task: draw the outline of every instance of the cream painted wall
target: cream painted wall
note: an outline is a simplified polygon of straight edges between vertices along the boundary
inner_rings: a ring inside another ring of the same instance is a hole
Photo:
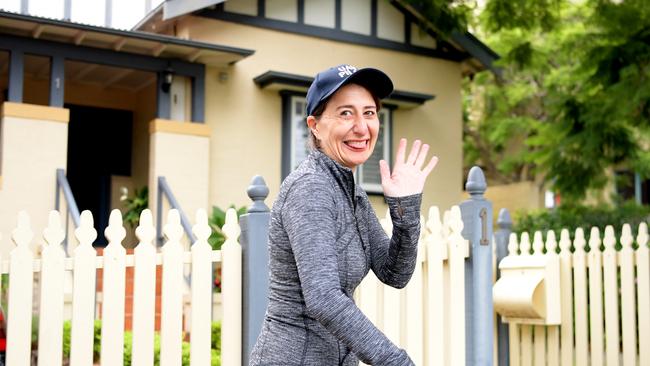
[[[253,175],[262,174],[271,190],[267,205],[271,205],[279,188],[281,177],[281,97],[277,91],[264,90],[255,86],[253,78],[269,70],[305,75],[313,75],[322,70],[341,63],[378,67],[391,75],[397,89],[436,95],[436,99],[414,109],[395,111],[393,126],[395,147],[400,137],[411,139],[419,138],[432,145],[432,151],[440,157],[440,163],[425,186],[424,208],[435,203],[444,209],[460,201],[463,181],[462,175],[461,72],[459,63],[388,50],[348,44],[198,17],[188,17],[180,20],[178,26],[189,30],[191,39],[225,45],[254,49],[255,54],[229,67],[206,69],[206,122],[211,130],[210,157],[210,188],[209,203],[224,207],[230,204],[249,205],[249,200],[245,191]],[[385,210],[380,198],[373,198],[379,213]]]
[[[16,224],[18,211],[26,210],[31,219],[31,227],[34,234],[34,242],[41,244],[42,233],[47,224],[49,211],[55,209],[56,169],[66,167],[68,121],[50,120],[43,118],[28,118],[9,115],[3,110],[0,135],[2,139],[0,147],[2,185],[0,189],[0,231],[0,254],[4,259],[15,246],[11,240],[11,234]],[[60,114],[63,110],[67,115],[67,109],[37,106],[42,116],[50,114]],[[21,113],[26,109],[33,109],[34,105],[18,104]],[[5,103],[2,108],[6,109],[9,103]]]
[[[164,176],[179,203],[191,222],[194,223],[196,210],[207,207],[209,187],[209,163],[210,137],[202,136],[157,129],[151,126],[153,130],[150,136],[150,164],[149,177],[150,199],[149,206],[156,215],[157,180],[159,176]],[[188,126],[190,123],[167,121],[163,122]],[[156,124],[157,120],[152,122],[152,126]]]

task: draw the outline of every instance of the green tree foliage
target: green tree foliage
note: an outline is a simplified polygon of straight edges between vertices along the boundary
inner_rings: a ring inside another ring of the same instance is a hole
[[[581,227],[588,236],[592,227],[598,227],[602,236],[606,226],[612,225],[617,235],[620,235],[624,223],[630,224],[635,235],[640,222],[646,222],[650,217],[650,207],[627,202],[618,207],[602,205],[594,207],[579,205],[563,205],[554,210],[543,210],[532,212],[518,212],[514,221],[513,232],[520,234],[525,231],[531,234],[536,231],[541,231],[545,237],[548,230],[553,230],[558,240],[561,230],[565,228],[570,229],[571,239],[575,234],[575,229]]]
[[[464,134],[465,165],[482,164],[489,178],[502,183],[534,179],[547,182],[568,201],[581,200],[589,189],[601,189],[608,181],[608,170],[612,168],[631,168],[646,178],[650,177],[649,132],[650,118],[650,4],[647,0],[487,0],[482,11],[474,11],[468,20],[458,22],[457,29],[468,23],[474,27],[473,31],[502,57],[498,64],[502,71],[500,78],[489,72],[482,72],[466,83]],[[454,2],[429,0],[429,7],[452,6]],[[474,8],[469,2],[462,2],[465,7]]]

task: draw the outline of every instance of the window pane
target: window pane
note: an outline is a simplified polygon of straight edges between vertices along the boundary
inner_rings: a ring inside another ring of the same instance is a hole
[[[292,128],[291,135],[292,133],[291,160],[291,170],[295,169],[309,154],[308,140],[309,138],[309,130],[306,123],[306,118],[304,114],[305,106],[305,98],[301,97],[292,97]]]

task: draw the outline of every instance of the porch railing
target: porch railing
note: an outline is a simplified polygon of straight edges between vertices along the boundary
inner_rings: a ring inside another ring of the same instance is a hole
[[[68,236],[69,218],[72,219],[75,229],[79,227],[80,223],[80,213],[69,184],[64,169],[56,169],[56,182],[55,205],[55,210],[60,212],[61,200],[61,192],[63,196],[67,210],[65,222],[65,238],[63,242],[65,252],[68,256]]]
[[[157,202],[157,217],[156,234],[157,242],[159,246],[163,243],[162,225],[163,207],[162,205],[163,201],[163,196],[168,200],[171,209],[175,209],[180,213],[181,224],[185,233],[192,243],[196,242],[196,238],[192,231],[192,227],[186,215],[175,197],[164,176],[159,176],[158,179]]]

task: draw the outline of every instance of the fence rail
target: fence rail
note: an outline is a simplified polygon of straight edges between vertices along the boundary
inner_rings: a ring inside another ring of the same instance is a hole
[[[162,266],[162,291],[160,365],[181,365],[184,284],[183,267],[190,264],[193,279],[190,291],[191,307],[189,331],[192,366],[210,364],[211,352],[212,286],[212,262],[223,261],[223,307],[229,312],[222,325],[222,339],[227,346],[222,349],[222,364],[234,365],[241,355],[241,312],[232,311],[241,307],[241,248],[237,241],[239,231],[235,212],[228,211],[224,232],[228,238],[221,251],[213,251],[207,241],[211,232],[205,211],[197,212],[196,223],[192,229],[197,238],[190,252],[185,252],[180,242],[183,232],[178,212],[170,209],[164,230],[167,240],[159,253],[153,242],[156,234],[150,210],[143,211],[136,234],[140,242],[132,255],[127,255],[122,243],[125,233],[120,212],[113,210],[105,233],[110,242],[99,257],[92,245],[97,236],[90,211],[84,211],[80,216],[80,225],[74,232],[79,243],[71,257],[66,257],[62,244],[66,234],[57,210],[50,213],[48,226],[44,231],[41,258],[32,250],[33,235],[28,215],[24,212],[19,213],[17,226],[11,236],[17,247],[11,251],[9,260],[0,260],[3,273],[9,273],[7,325],[7,364],[20,366],[32,364],[32,319],[38,320],[37,365],[62,365],[64,288],[65,276],[72,276],[72,323],[70,339],[70,366],[93,365],[94,324],[97,306],[96,291],[96,274],[98,268],[102,268],[103,278],[101,352],[100,365],[122,365],[124,360],[125,276],[126,267],[134,267],[133,330],[132,365],[154,365],[154,330],[156,267]]]

